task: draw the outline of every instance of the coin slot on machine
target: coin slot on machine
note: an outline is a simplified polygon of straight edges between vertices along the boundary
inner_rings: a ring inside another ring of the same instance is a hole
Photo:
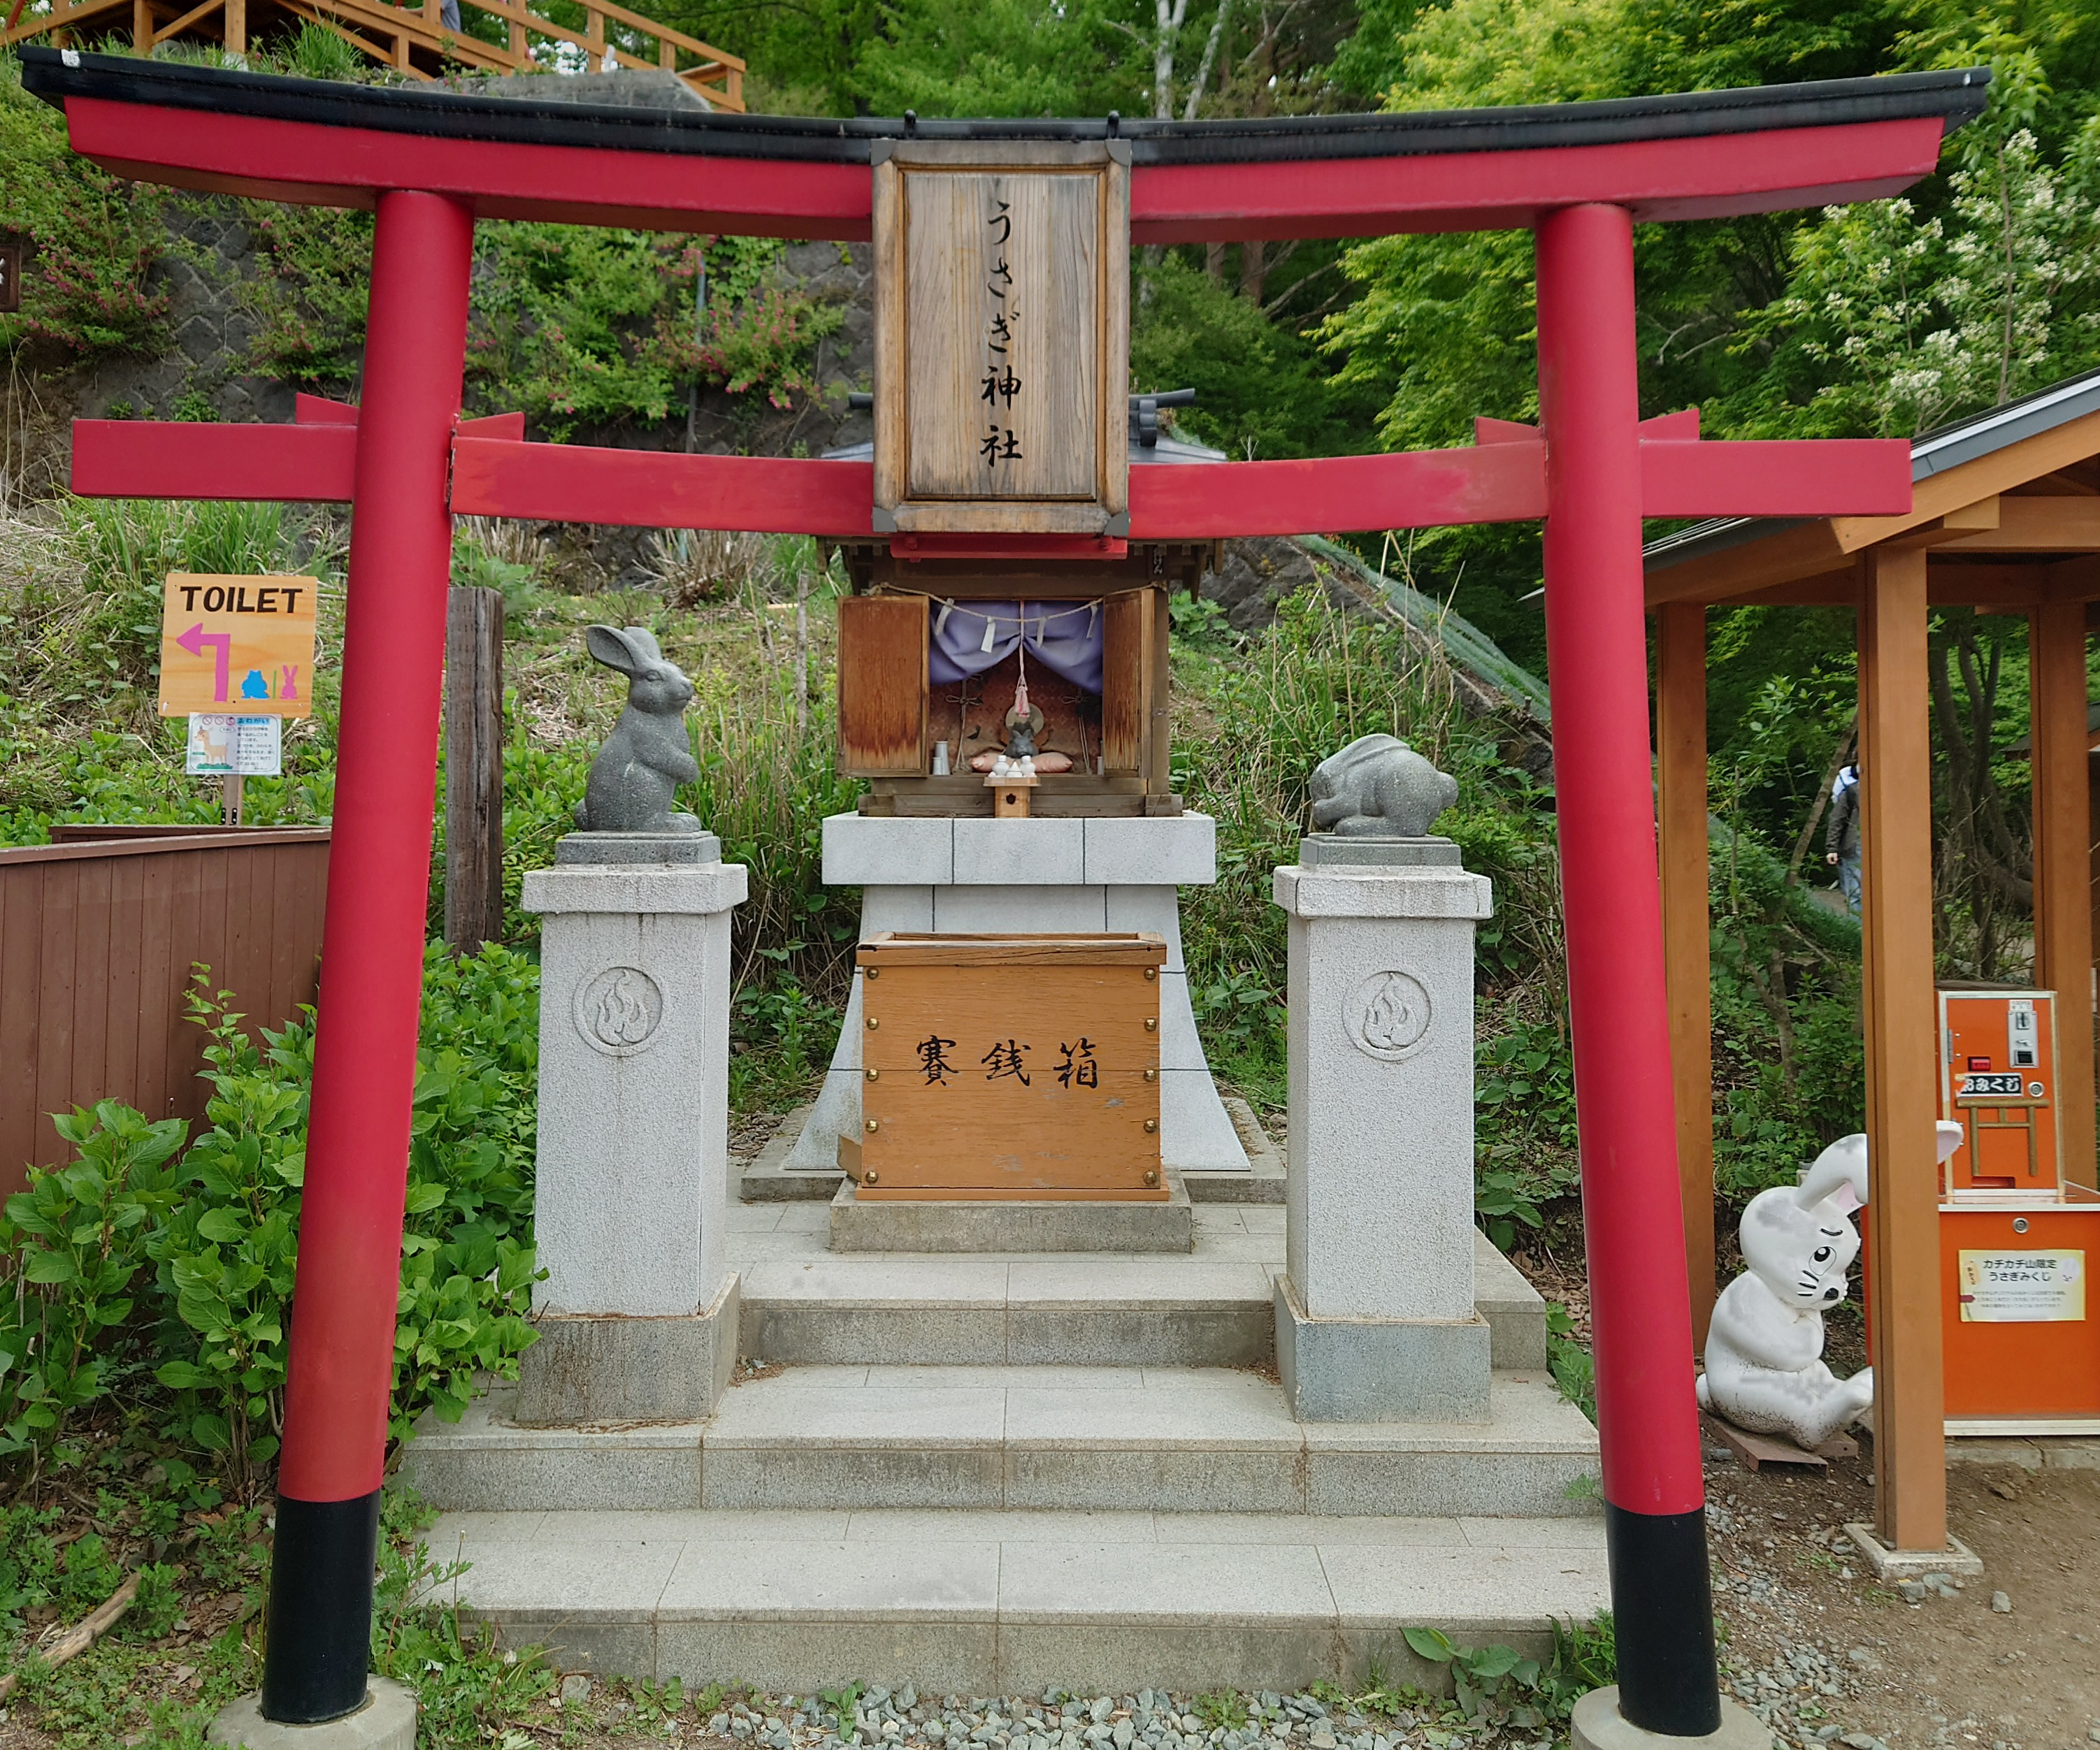
[[[1944,985],[1938,992],[1941,1034],[1940,1117],[1961,1125],[1965,1139],[1943,1164],[1940,1210],[1947,1430],[1952,1435],[2100,1433],[2100,1325],[2089,1316],[2084,1285],[2087,1263],[2100,1246],[2100,1197],[2066,1178],[2058,1121],[2055,994],[2048,990]]]

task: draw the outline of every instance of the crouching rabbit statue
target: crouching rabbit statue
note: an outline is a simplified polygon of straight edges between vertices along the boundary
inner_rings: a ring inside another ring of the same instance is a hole
[[[1749,1203],[1738,1230],[1745,1268],[1720,1295],[1714,1311],[1697,1395],[1701,1407],[1748,1430],[1785,1435],[1805,1449],[1817,1448],[1872,1407],[1873,1391],[1871,1368],[1841,1381],[1823,1361],[1824,1312],[1844,1300],[1849,1267],[1861,1246],[1850,1214],[1866,1201],[1868,1187],[1866,1136],[1853,1134],[1831,1144],[1808,1168],[1798,1186],[1767,1189]],[[1942,1162],[1960,1145],[1964,1134],[1958,1123],[1938,1125],[1938,1153]]]

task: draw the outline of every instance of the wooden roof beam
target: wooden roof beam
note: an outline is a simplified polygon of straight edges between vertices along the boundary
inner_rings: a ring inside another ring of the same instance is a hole
[[[1928,603],[1935,607],[1974,606],[1980,611],[2021,611],[2058,602],[2100,602],[2100,557],[2077,556],[2053,563],[1997,563],[1943,560],[1935,553],[1927,571]],[[1718,598],[1712,605],[1778,606],[1855,606],[1859,590],[1856,562],[1820,574]]]
[[[1894,536],[1882,544],[1898,550],[1939,547],[1979,534],[1996,531],[2001,523],[2000,498],[1996,495],[1951,510],[1903,535]]]
[[[1970,553],[2076,553],[2100,551],[2100,496],[2008,496],[1995,501],[1999,509],[1995,524],[1939,544],[1943,551]]]
[[[1816,575],[1799,579],[1771,588],[1723,598],[1718,606],[1855,606],[1858,602],[1859,586],[1856,562]]]

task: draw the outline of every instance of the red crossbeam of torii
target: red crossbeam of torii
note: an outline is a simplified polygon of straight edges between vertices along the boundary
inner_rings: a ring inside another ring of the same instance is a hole
[[[1643,517],[1897,515],[1911,504],[1905,443],[1703,443],[1694,412],[1639,419],[1632,226],[1890,196],[1935,169],[1943,134],[1981,107],[1980,71],[1513,110],[1219,122],[934,123],[702,117],[316,84],[27,48],[24,85],[66,108],[73,145],[113,171],[174,186],[377,212],[362,399],[357,408],[302,398],[291,427],[77,422],[73,484],[84,494],[345,501],[354,506],[330,889],[262,1708],[272,1720],[320,1721],[359,1704],[393,1338],[453,513],[872,537],[873,471],[864,463],[672,455],[528,443],[520,416],[462,420],[460,408],[473,224],[477,216],[846,240],[869,236],[871,143],[902,137],[1128,141],[1133,241],[1171,243],[1524,227],[1536,233],[1541,427],[1479,421],[1473,447],[1429,452],[1132,470],[1130,540],[1162,540],[1542,518],[1560,840],[1606,1507],[1624,1719],[1654,1732],[1696,1737],[1719,1725],[1676,1161],[1649,751],[1640,544]],[[1123,550],[1063,537],[1059,552]]]
[[[869,462],[697,455],[526,442],[522,414],[458,421],[452,442],[449,508],[455,514],[624,525],[789,532],[869,539],[874,473]],[[1545,446],[1538,428],[1482,417],[1473,447],[1359,456],[1132,469],[1130,540],[1180,540],[1541,520],[1547,509]],[[302,394],[291,427],[83,419],[74,423],[73,490],[86,496],[354,502],[356,408]],[[1639,430],[1643,518],[1902,514],[1910,506],[1908,447],[1881,440],[1702,442],[1696,409],[1641,421]]]

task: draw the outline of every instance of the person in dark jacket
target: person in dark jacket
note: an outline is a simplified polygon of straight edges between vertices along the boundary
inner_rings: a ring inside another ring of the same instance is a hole
[[[1860,911],[1861,883],[1859,819],[1860,775],[1857,765],[1849,764],[1842,768],[1833,784],[1826,824],[1826,863],[1838,869],[1839,884],[1850,910],[1855,915]]]

